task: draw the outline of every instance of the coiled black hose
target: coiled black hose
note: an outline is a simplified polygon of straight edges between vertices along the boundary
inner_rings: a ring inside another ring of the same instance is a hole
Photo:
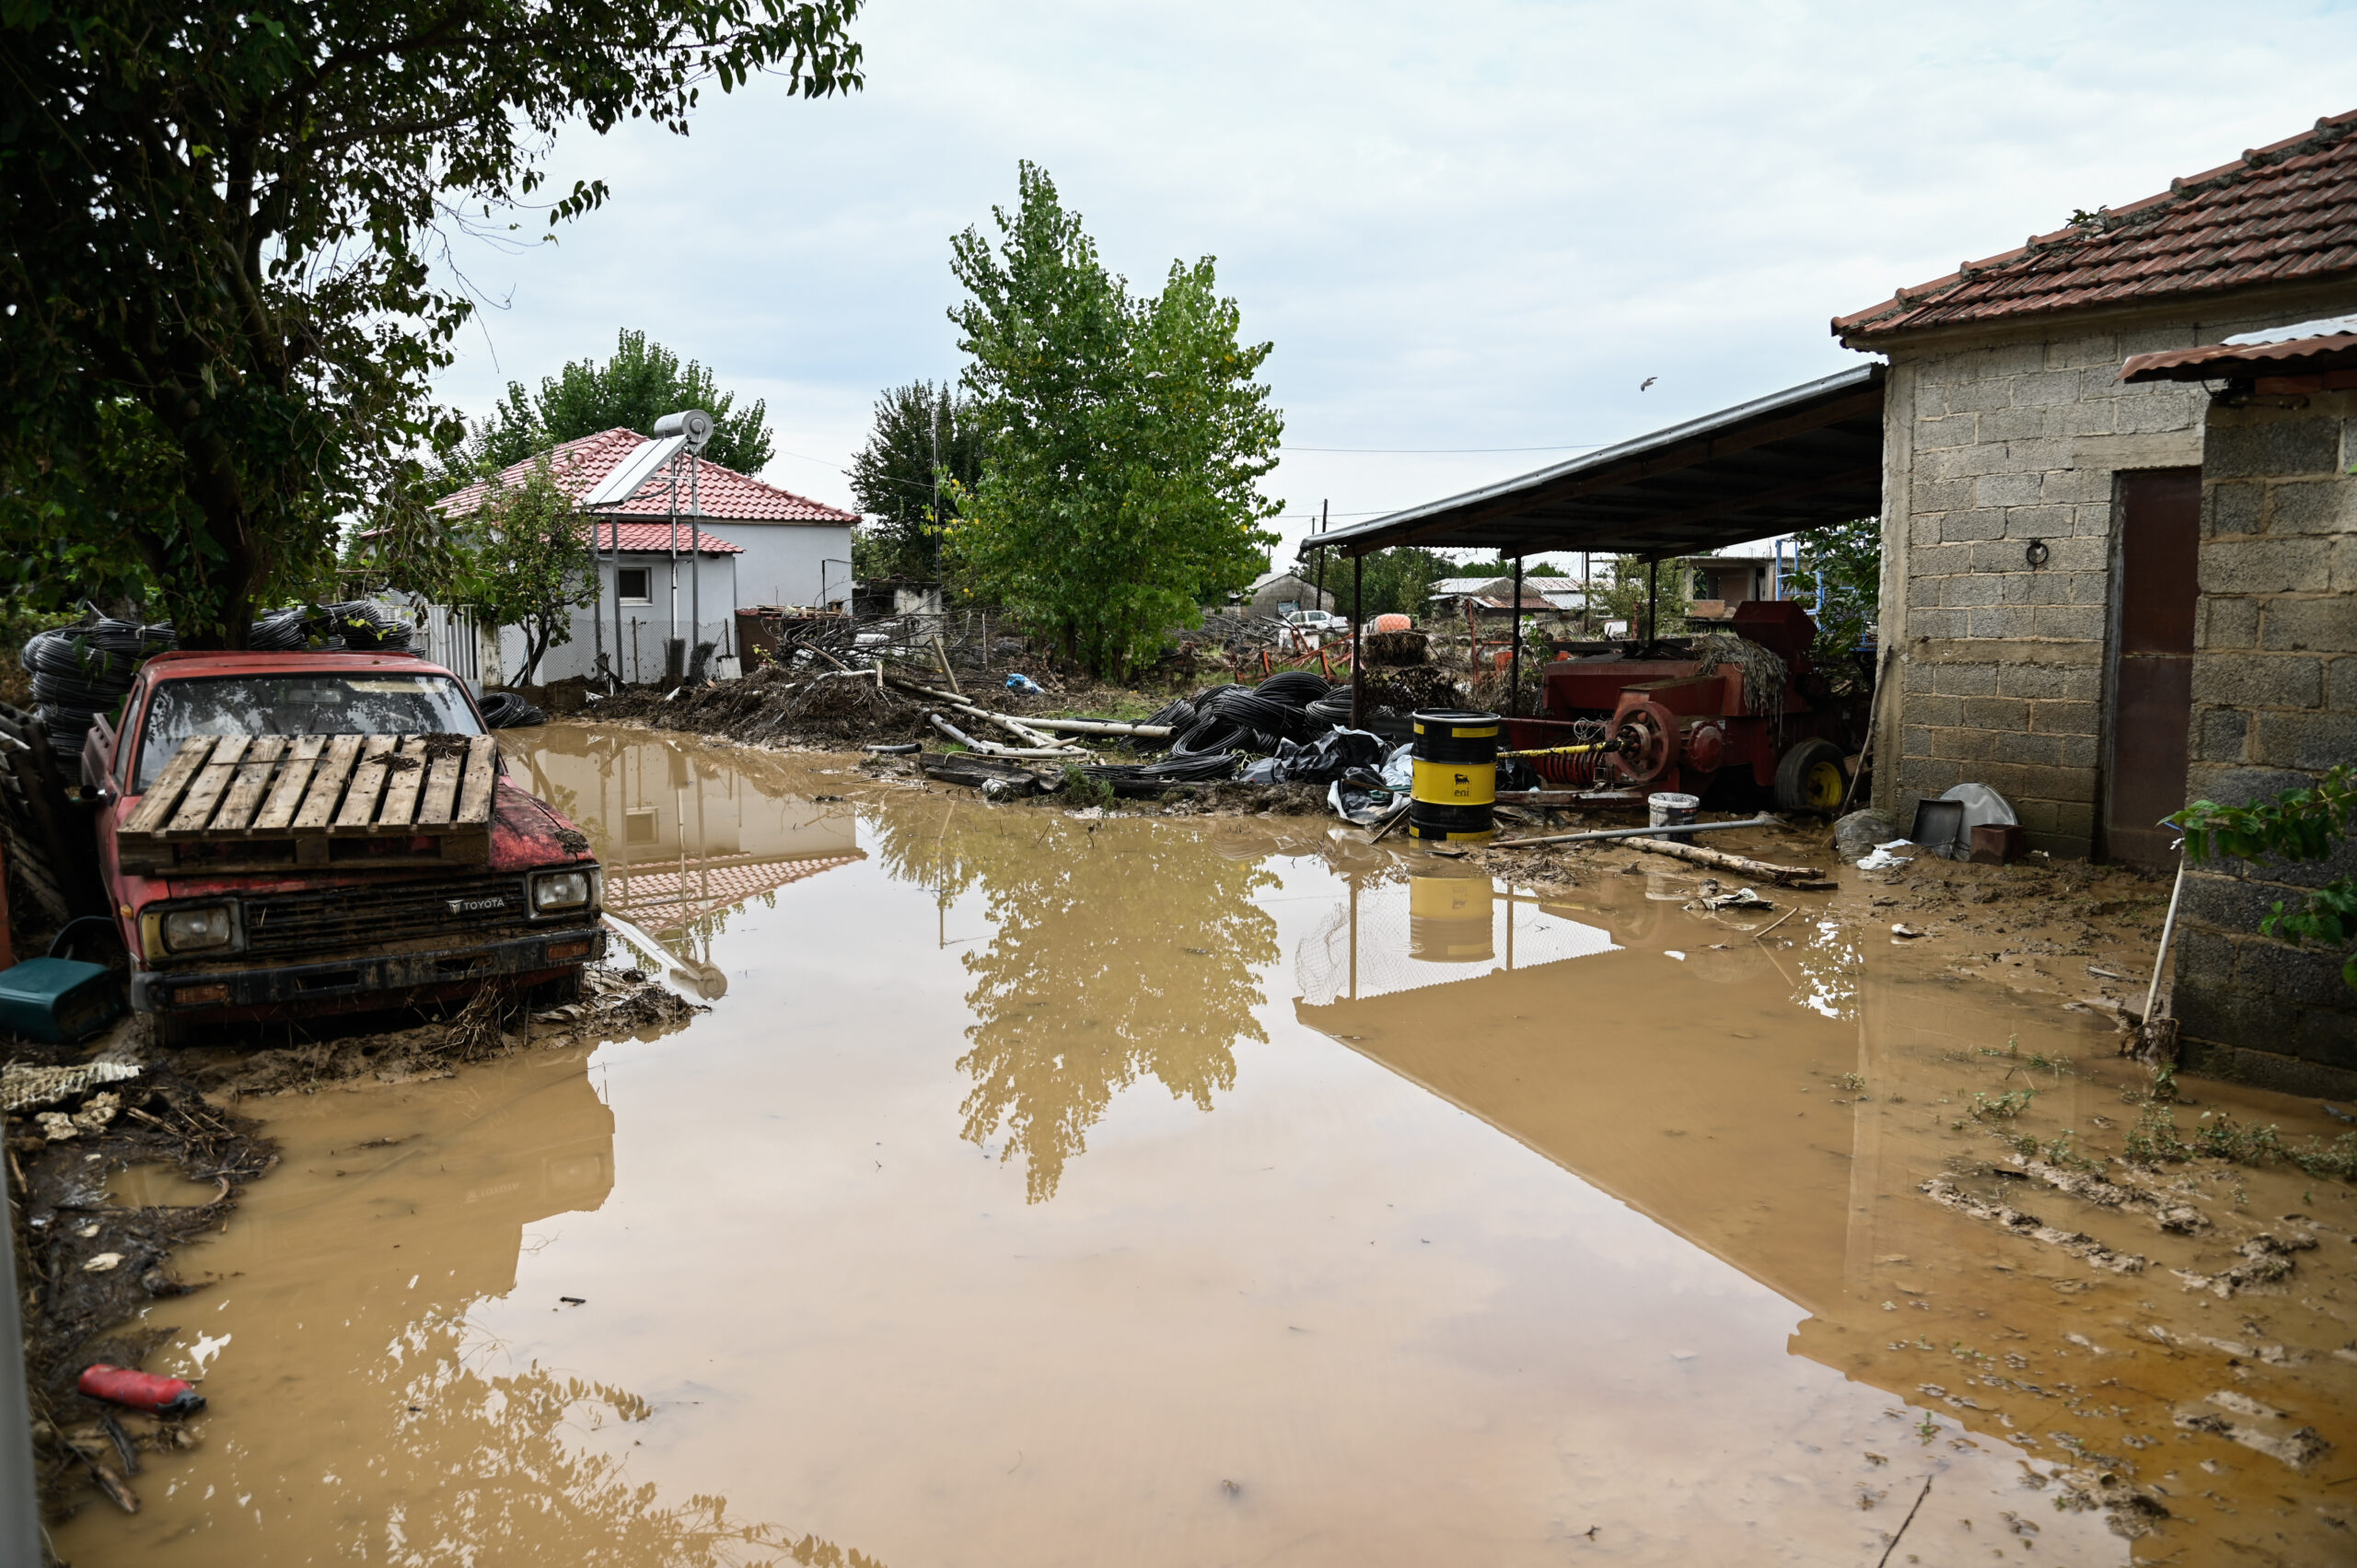
[[[486,694],[480,703],[487,726],[494,729],[534,726],[546,723],[546,713],[516,693],[505,691],[494,691]]]
[[[1313,672],[1296,669],[1283,671],[1269,677],[1253,689],[1258,696],[1296,706],[1302,706],[1327,696],[1331,689],[1328,681]]]
[[[1167,726],[1175,737],[1192,726],[1200,716],[1193,703],[1187,699],[1178,699],[1164,706],[1144,721],[1146,725]]]

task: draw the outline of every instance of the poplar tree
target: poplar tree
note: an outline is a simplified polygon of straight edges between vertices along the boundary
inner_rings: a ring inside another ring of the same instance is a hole
[[[1257,375],[1273,345],[1240,343],[1240,309],[1217,291],[1213,259],[1173,263],[1158,295],[1135,300],[1123,279],[1107,271],[1078,215],[1065,211],[1046,171],[1024,162],[1016,212],[994,208],[997,247],[972,227],[953,240],[953,272],[970,296],[950,313],[970,359],[962,383],[976,400],[985,436],[981,473],[948,531],[949,552],[968,594],[999,602],[1090,673],[1124,679],[1157,655],[1170,629],[1201,624],[1201,603],[1246,585],[1262,571],[1276,536],[1258,526],[1283,505],[1260,494],[1258,482],[1273,468],[1283,420]]]

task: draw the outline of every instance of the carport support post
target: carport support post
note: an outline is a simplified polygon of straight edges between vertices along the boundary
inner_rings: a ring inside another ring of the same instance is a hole
[[[1658,557],[1648,561],[1648,598],[1644,641],[1648,644],[1657,640],[1658,590]]]
[[[1353,554],[1352,634],[1353,665],[1352,671],[1352,727],[1362,728],[1364,724],[1364,652],[1363,643],[1363,555]]]
[[[1510,713],[1518,717],[1520,713],[1521,668],[1523,645],[1522,608],[1525,558],[1518,553],[1515,558],[1513,580],[1514,614],[1512,638]]]

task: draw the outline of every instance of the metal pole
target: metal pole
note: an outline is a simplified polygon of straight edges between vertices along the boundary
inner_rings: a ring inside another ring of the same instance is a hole
[[[1316,608],[1324,610],[1330,608],[1324,603],[1326,596],[1323,587],[1324,571],[1328,553],[1322,547],[1318,550],[1318,574],[1315,587],[1317,600]],[[1328,528],[1330,501],[1321,501],[1321,511],[1317,531],[1321,539]]]
[[[932,566],[936,581],[940,574],[940,554],[939,548],[942,525],[940,495],[940,423],[942,397],[937,395],[933,399],[932,416],[932,528],[931,549]]]
[[[1517,717],[1520,714],[1521,672],[1523,640],[1522,616],[1525,558],[1518,553],[1515,558],[1513,580],[1514,611],[1511,660],[1510,712]]]
[[[0,1217],[10,1225],[4,1250],[0,1250],[0,1568],[39,1568],[47,1561],[40,1522],[30,1433],[31,1418],[25,1368],[19,1292],[15,1265],[14,1213],[17,1198],[6,1191],[6,1177],[0,1173]]]
[[[612,689],[617,689],[627,683],[622,678],[621,667],[622,614],[620,578],[621,553],[620,533],[621,524],[620,512],[612,514],[614,598],[613,610],[614,642]]]
[[[700,598],[701,572],[700,495],[698,485],[701,458],[691,453],[689,458],[691,486],[691,629],[689,652],[688,666],[692,667],[692,647],[701,638],[702,628]]]
[[[1352,727],[1364,728],[1364,654],[1362,623],[1364,609],[1363,598],[1363,555],[1353,555],[1353,571],[1352,624],[1353,637],[1352,701]]]
[[[668,509],[670,567],[669,616],[668,638],[664,653],[666,679],[669,676],[670,649],[678,643],[678,521],[677,494],[678,459],[675,454],[670,468]]]
[[[1648,596],[1646,623],[1644,630],[1644,639],[1648,644],[1658,639],[1658,557],[1648,562]]]

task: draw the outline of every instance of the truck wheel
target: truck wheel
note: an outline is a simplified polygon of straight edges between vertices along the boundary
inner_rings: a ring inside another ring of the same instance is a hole
[[[1778,763],[1774,785],[1775,806],[1782,811],[1832,813],[1840,808],[1847,784],[1840,749],[1825,738],[1814,738],[1798,742],[1786,751]]]

